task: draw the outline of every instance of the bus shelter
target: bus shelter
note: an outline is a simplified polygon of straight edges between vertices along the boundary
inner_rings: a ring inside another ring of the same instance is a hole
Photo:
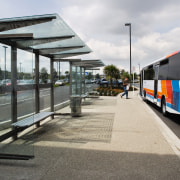
[[[70,86],[70,100],[71,100],[70,104],[71,108],[71,112],[72,116],[80,116],[81,114],[81,106],[82,98],[86,98],[88,95],[88,91],[91,91],[89,90],[87,91],[85,80],[85,71],[88,70],[93,70],[93,68],[95,68],[105,66],[103,62],[100,60],[84,60],[77,62],[74,61],[70,63],[70,71],[72,75],[70,81],[71,81]]]
[[[78,63],[82,61],[79,59],[62,59],[69,57],[86,54],[91,52],[91,50],[68,25],[63,20],[58,14],[50,14],[46,15],[42,15],[12,18],[0,19],[0,42],[3,46],[5,50],[5,61],[6,57],[10,57],[10,72],[7,72],[6,65],[6,61],[5,63],[4,74],[5,72],[4,81],[10,73],[10,85],[5,84],[0,87],[1,95],[7,95],[8,97],[9,105],[2,104],[1,108],[0,135],[0,158],[15,159],[28,159],[34,157],[33,138],[28,139],[33,136],[33,127],[29,136],[23,136],[23,138],[18,137],[17,131],[13,125],[20,121],[22,119],[28,117],[33,121],[34,119],[34,115],[43,111],[48,112],[54,112],[54,85],[53,87],[54,80],[53,71],[55,62],[62,61],[70,62],[70,70],[71,82],[73,85],[73,67],[75,66],[81,74],[83,68],[80,63],[77,67],[77,64],[73,66],[73,63]],[[43,84],[40,81],[40,60],[43,57],[47,61],[50,68],[50,82]],[[28,68],[32,77],[32,82],[28,84],[22,84],[18,83],[22,76],[24,76],[21,71],[22,62]],[[43,109],[40,97],[43,93],[42,89],[48,89],[50,95],[48,100],[49,108]],[[24,104],[21,94],[23,92],[27,92],[29,101]],[[69,92],[74,92],[74,87],[72,84]],[[82,84],[82,78],[75,83],[77,83]],[[53,113],[49,114],[53,119]],[[81,91],[77,90],[76,91],[81,94]],[[75,86],[78,90],[78,84]],[[20,109],[24,109],[23,113]],[[77,81],[78,77],[75,78]]]

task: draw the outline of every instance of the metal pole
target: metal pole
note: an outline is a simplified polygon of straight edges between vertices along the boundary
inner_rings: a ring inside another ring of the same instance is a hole
[[[140,63],[138,64],[139,66],[139,75],[140,73]]]
[[[53,82],[54,81],[53,77],[54,79],[53,75],[54,63],[52,57],[50,60],[50,68],[51,82],[50,94],[51,108],[51,112],[54,112],[54,89]],[[54,115],[52,115],[51,118],[54,119]]]
[[[130,76],[131,74],[131,23],[130,26],[128,27],[130,27],[129,31],[130,35]]]
[[[5,50],[5,70],[4,75],[4,79],[6,79],[6,48],[9,48],[5,46],[3,46]]]
[[[57,79],[59,79],[58,72],[58,62],[56,62],[57,68],[56,67],[57,73]]]
[[[20,70],[19,75],[19,79],[21,79],[21,65],[22,63],[20,61],[19,65],[20,63]]]
[[[86,93],[86,89],[85,78],[85,66],[84,69],[84,82],[83,80],[84,86],[84,95]]]
[[[40,112],[40,97],[39,82],[39,54],[37,53],[35,53],[35,82],[36,86],[35,91],[35,112],[38,113]]]
[[[82,94],[82,67],[80,67],[80,83],[81,81],[80,86],[80,97]]]
[[[77,95],[78,93],[77,89],[78,91],[77,86],[78,81],[77,76],[77,66],[75,66],[75,95]]]
[[[70,71],[69,76],[69,80],[70,84],[69,89],[70,93],[69,93],[71,97],[72,95],[72,62],[70,60],[69,65]]]
[[[129,26],[129,30],[130,42],[130,77],[131,75],[131,23],[126,23],[125,26]]]
[[[60,79],[60,60],[59,62],[59,81]]]
[[[11,48],[11,115],[12,123],[17,122],[17,82],[16,84],[17,80],[17,48],[13,46]],[[17,134],[14,134],[13,139],[16,140],[17,138]]]

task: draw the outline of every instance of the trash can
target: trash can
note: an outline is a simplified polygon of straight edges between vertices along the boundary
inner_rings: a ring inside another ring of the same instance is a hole
[[[79,96],[71,96],[70,99],[70,104],[71,112],[71,116],[74,117],[81,116],[81,106],[82,98]]]

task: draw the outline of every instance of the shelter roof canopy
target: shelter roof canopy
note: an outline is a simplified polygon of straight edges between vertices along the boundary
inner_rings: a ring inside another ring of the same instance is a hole
[[[27,50],[31,49],[43,56],[49,57],[53,57],[57,54],[62,57],[67,57],[81,54],[85,54],[91,52],[91,50],[79,37],[63,20],[58,14],[50,14],[48,15],[40,15],[20,17],[16,18],[12,18],[0,19],[0,42],[9,45],[15,44],[17,48]]]

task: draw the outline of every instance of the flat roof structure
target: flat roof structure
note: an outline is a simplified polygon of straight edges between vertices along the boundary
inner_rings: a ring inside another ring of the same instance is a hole
[[[92,68],[105,66],[105,64],[100,60],[83,60],[79,62],[72,62],[73,67],[74,66],[77,66],[87,68]]]
[[[13,18],[0,19],[0,42],[7,45],[11,45],[15,46],[20,49],[32,51],[40,55],[51,58],[58,57],[67,57],[84,54],[92,52],[91,50],[79,37],[63,20],[58,14],[50,14],[48,15],[41,15],[29,16]]]

